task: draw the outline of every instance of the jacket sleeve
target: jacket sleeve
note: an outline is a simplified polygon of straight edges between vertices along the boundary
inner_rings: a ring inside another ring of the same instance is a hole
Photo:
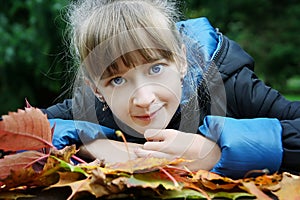
[[[213,167],[212,171],[225,176],[237,179],[245,177],[246,174],[252,170],[262,170],[267,169],[270,173],[274,173],[279,170],[282,160],[282,144],[281,140],[282,130],[280,123],[278,119],[270,118],[241,119],[237,119],[226,117],[208,115],[204,119],[204,123],[199,128],[200,133],[214,141],[218,144],[221,149],[221,157],[218,163]],[[260,128],[262,127],[268,127],[266,128]]]
[[[227,115],[236,118],[256,118],[261,117],[276,118],[279,120],[282,127],[282,132],[283,158],[281,166],[281,170],[296,172],[300,172],[300,101],[296,101],[292,102],[283,97],[279,92],[269,87],[262,81],[257,78],[253,71],[248,68],[244,67],[232,76],[225,82],[225,86],[227,99]]]
[[[116,136],[114,128],[113,130],[107,127],[92,123],[84,121],[73,120],[51,119],[49,119],[50,125],[52,127],[54,127],[53,139],[52,142],[55,147],[59,149],[61,149],[69,145],[74,144],[78,145],[85,144],[97,139],[104,139],[119,140],[121,139]]]
[[[42,108],[41,111],[46,114],[47,114],[48,119],[58,118],[62,119],[71,120],[73,119],[72,108],[72,99],[67,99],[60,103],[56,104],[51,106],[47,108]]]

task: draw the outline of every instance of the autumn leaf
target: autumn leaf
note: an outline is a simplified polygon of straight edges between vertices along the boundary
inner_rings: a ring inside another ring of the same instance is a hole
[[[258,199],[263,200],[271,200],[273,199],[268,196],[261,190],[256,186],[254,182],[243,182],[243,185],[249,193],[255,195]]]
[[[164,199],[207,199],[207,197],[200,192],[190,189],[184,188],[181,190],[167,190],[162,192],[157,198]],[[230,199],[234,200],[239,199],[253,199],[254,196],[246,192],[241,192],[221,191],[217,191],[215,192],[211,191],[207,191],[207,193],[211,199],[215,198],[222,199]]]
[[[280,183],[281,187],[280,190],[275,191],[273,192],[279,199],[284,200],[299,200],[300,198],[300,177],[295,175],[289,174],[291,173],[284,172],[282,181]]]
[[[72,193],[69,197],[68,199],[72,199],[73,196],[77,193],[86,191],[87,192],[91,192],[89,193],[93,194],[93,191],[90,186],[90,177],[88,177],[84,179],[78,179],[78,174],[74,173],[59,173],[60,177],[59,181],[57,183],[52,185],[45,189],[48,189],[58,187],[65,187],[67,186],[71,188],[72,189]]]
[[[231,179],[231,178],[221,176],[215,173],[210,172],[205,170],[198,170],[196,174],[194,175],[193,179],[197,180],[197,182],[205,187],[210,189],[213,190],[221,189],[226,190],[230,190],[236,187],[237,187],[240,182],[241,181]]]
[[[170,160],[162,158],[148,157],[144,157],[146,158],[139,158],[132,160],[126,161],[128,162],[113,163],[106,166],[106,168],[112,169],[116,171],[131,173],[142,173],[154,171],[159,169],[160,167],[168,165],[175,165],[184,162],[188,162],[187,160],[181,159]]]
[[[6,192],[1,192],[0,195],[0,199],[3,199],[7,200],[11,199],[16,200],[20,198],[31,198],[35,197],[35,195],[25,194],[22,193],[18,191],[4,191]]]
[[[0,185],[2,185],[2,187],[0,187],[0,191],[5,190],[31,182],[36,175],[37,174],[42,170],[45,163],[45,161],[39,159],[43,158],[44,154],[41,153],[36,151],[27,151],[17,154],[5,156],[3,159],[0,159]]]
[[[139,198],[140,197],[167,199],[175,198],[194,199],[209,199],[218,198],[237,199],[241,197],[263,199],[267,200],[271,199],[267,194],[271,193],[279,199],[300,199],[300,177],[285,172],[280,174],[277,173],[271,174],[266,173],[260,176],[240,179],[235,180],[228,177],[221,176],[206,170],[200,170],[193,172],[178,166],[191,161],[180,158],[172,160],[151,157],[134,159],[126,162],[106,164],[97,160],[91,163],[82,162],[81,164],[75,165],[70,158],[81,160],[74,157],[77,151],[75,145],[69,146],[61,150],[55,149],[51,143],[52,137],[52,131],[46,115],[39,110],[30,106],[24,110],[18,110],[18,112],[9,112],[0,123],[0,149],[7,151],[19,152],[0,159],[0,198],[8,199],[18,197],[25,197],[30,194],[29,189],[47,187],[47,189],[61,187],[71,187],[72,193],[68,199],[76,199],[77,195],[88,193],[96,198],[100,197],[115,198],[127,196]],[[45,148],[48,150],[46,154],[38,151]]]
[[[150,188],[155,189],[159,187],[159,186],[163,186],[166,190],[179,190],[183,188],[184,184],[185,183],[178,183],[178,185],[176,185],[161,172],[149,172],[151,173],[141,174],[135,174],[130,177],[127,181],[126,183],[128,188],[133,187]]]
[[[282,179],[282,174],[274,173],[275,174],[267,175],[269,174],[264,174],[260,176],[247,178],[240,180],[243,182],[253,182],[260,190],[267,191],[274,191],[279,189],[280,187],[280,182]],[[243,188],[243,186],[240,186],[240,188]]]
[[[20,186],[35,187],[48,186],[58,181],[58,176],[57,172],[60,170],[80,172],[84,176],[88,174],[78,166],[74,166],[52,155],[44,154],[40,152],[36,151],[25,151],[19,153],[6,156],[2,159],[0,159],[0,191],[4,191],[16,187]],[[70,146],[60,150],[55,150],[56,155],[60,155],[64,158],[68,158],[74,153],[75,146]]]
[[[70,162],[70,158],[77,153],[76,146],[77,145],[70,145],[72,146],[67,146],[62,149],[59,150],[51,148],[53,149],[50,150],[50,154],[55,157],[60,159],[66,162]]]
[[[25,168],[32,162],[36,161],[42,157],[44,156],[44,154],[36,151],[28,151],[20,153],[6,156],[2,159],[0,159],[0,180],[2,180],[11,174],[11,171],[17,171],[21,169]]]
[[[5,151],[35,150],[44,148],[53,147],[52,143],[52,135],[50,125],[46,115],[41,112],[41,110],[32,107],[30,108],[25,108],[25,110],[18,110],[18,112],[10,112],[6,115],[2,116],[3,120],[0,123],[0,138],[1,136],[0,145],[1,149]]]
[[[51,156],[50,155],[49,160],[52,159],[57,161],[59,163],[55,165],[59,167],[60,168],[64,168],[62,169],[68,170],[72,172],[77,172],[82,174],[86,176],[88,176],[88,174],[79,166],[74,165],[58,158],[54,156]]]

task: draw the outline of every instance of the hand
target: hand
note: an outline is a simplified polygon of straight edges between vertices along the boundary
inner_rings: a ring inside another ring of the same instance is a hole
[[[86,158],[89,157],[90,159],[94,159],[96,158],[100,160],[105,160],[103,161],[107,163],[124,162],[137,158],[136,154],[134,152],[135,149],[143,146],[140,144],[127,142],[127,147],[124,142],[114,141],[115,140],[102,139],[98,139],[96,140],[91,142],[80,147],[80,150],[78,155],[81,157],[82,156]]]
[[[154,157],[171,159],[180,158],[184,158],[188,160],[193,160],[193,162],[189,162],[185,163],[188,168],[193,171],[197,170],[202,169],[210,170],[216,164],[220,157],[220,149],[216,143],[198,134],[186,133],[171,129],[162,130],[150,129],[144,132],[144,136],[148,141],[140,148],[136,149],[135,153],[139,157],[145,157],[150,156]]]

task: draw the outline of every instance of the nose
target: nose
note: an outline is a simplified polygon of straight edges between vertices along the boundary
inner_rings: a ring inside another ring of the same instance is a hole
[[[154,101],[155,103],[155,95],[152,90],[150,86],[145,86],[138,88],[134,93],[132,97],[132,101],[134,105],[138,107],[145,108],[149,107]]]

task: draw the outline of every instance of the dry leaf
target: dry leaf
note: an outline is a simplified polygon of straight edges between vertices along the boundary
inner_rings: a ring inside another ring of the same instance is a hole
[[[57,150],[51,149],[52,132],[46,116],[39,110],[32,107],[16,112],[11,112],[7,115],[3,116],[3,121],[0,122],[0,147],[6,151],[37,150],[50,147],[50,154],[44,154],[37,151],[27,151],[13,155],[6,156],[0,160],[0,196],[8,193],[3,192],[6,190],[14,191],[28,188],[44,186],[49,186],[48,188],[62,187],[69,186],[72,190],[71,199],[81,192],[87,192],[96,197],[107,197],[111,198],[130,194],[139,194],[158,197],[162,194],[164,198],[180,197],[198,197],[210,199],[215,197],[222,198],[233,198],[254,196],[258,199],[263,199],[267,200],[272,199],[263,192],[271,192],[280,199],[300,199],[300,177],[288,173],[267,175],[267,174],[253,178],[247,178],[235,180],[205,170],[201,170],[194,172],[177,167],[178,165],[189,161],[182,159],[171,160],[150,157],[146,158],[140,158],[122,163],[115,163],[104,166],[100,161],[87,164],[73,165],[70,160],[76,152],[76,148],[74,145],[61,150]],[[24,194],[29,194],[27,190]]]
[[[298,176],[296,176],[286,172],[284,172],[282,181],[280,182],[281,188],[275,192],[272,192],[281,200],[299,200],[300,198],[300,177]]]
[[[238,186],[239,183],[240,185],[240,181],[238,180],[234,180],[230,178],[221,176],[215,173],[210,172],[205,170],[200,170],[194,175],[193,179],[197,180],[197,182],[205,187],[210,189],[213,190],[221,189],[226,190],[230,190]]]
[[[3,159],[0,159],[0,180],[2,180],[4,179],[11,174],[11,171],[16,171],[21,170],[27,167],[33,162],[38,160],[39,159],[44,156],[44,154],[36,151],[28,151],[24,152],[12,155],[5,156]]]
[[[46,115],[41,112],[41,110],[32,107],[30,108],[25,108],[25,110],[18,110],[18,112],[11,112],[7,115],[2,116],[3,120],[0,123],[0,138],[1,136],[0,145],[1,149],[5,151],[35,150],[49,147],[53,147],[52,142],[52,135],[50,125]]]
[[[249,193],[254,195],[260,200],[271,200],[273,199],[268,196],[256,186],[254,182],[243,182],[243,186],[246,188]]]
[[[112,169],[116,171],[124,172],[132,174],[133,173],[142,173],[154,171],[159,169],[160,167],[168,165],[176,165],[183,162],[187,162],[187,161],[183,159],[167,160],[169,159],[151,157],[147,157],[145,158],[139,158],[125,162],[121,163],[114,163],[106,166],[106,168]]]

